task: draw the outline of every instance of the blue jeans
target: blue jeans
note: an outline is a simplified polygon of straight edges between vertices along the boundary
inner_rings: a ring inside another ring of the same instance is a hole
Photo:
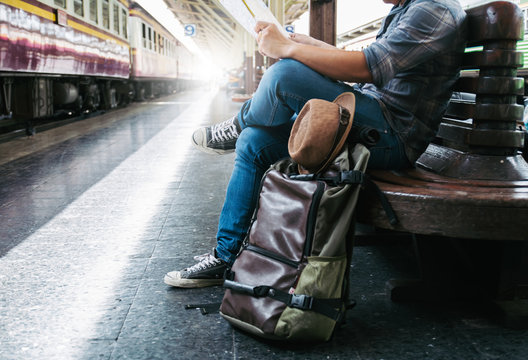
[[[246,235],[258,196],[261,178],[270,165],[280,159],[288,156],[287,144],[291,128],[297,114],[308,100],[316,98],[332,101],[343,92],[354,92],[356,99],[356,107],[353,120],[353,126],[368,126],[377,130],[381,136],[380,141],[370,149],[371,153],[368,168],[396,169],[410,166],[403,149],[403,144],[389,126],[376,99],[362,93],[359,88],[329,79],[297,61],[286,59],[276,63],[266,71],[253,98],[243,105],[238,115],[238,119],[242,130],[236,144],[236,155],[234,168],[227,189],[226,197],[220,217],[217,235],[217,256],[232,265]]]

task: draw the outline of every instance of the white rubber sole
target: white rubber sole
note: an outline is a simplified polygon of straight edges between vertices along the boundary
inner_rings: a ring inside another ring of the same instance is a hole
[[[200,128],[195,131],[192,136],[191,141],[194,147],[199,150],[205,153],[213,155],[223,155],[233,153],[236,149],[223,150],[225,149],[216,149],[210,148],[206,146],[206,128]]]

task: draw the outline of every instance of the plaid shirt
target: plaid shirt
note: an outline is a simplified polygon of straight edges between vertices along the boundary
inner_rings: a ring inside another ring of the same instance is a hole
[[[403,6],[394,6],[385,19],[374,43],[364,50],[368,66],[372,74],[373,83],[361,85],[362,90],[380,101],[388,122],[404,143],[407,156],[412,163],[423,153],[435,135],[452,93],[452,86],[458,78],[466,37],[466,15],[457,0],[407,0]]]

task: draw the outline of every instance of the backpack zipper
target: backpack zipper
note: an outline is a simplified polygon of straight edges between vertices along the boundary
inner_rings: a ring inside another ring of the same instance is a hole
[[[321,181],[318,181],[316,190],[313,195],[308,215],[308,219],[306,229],[306,239],[304,249],[304,256],[309,256],[311,253],[313,240],[315,233],[315,229],[317,213],[318,208],[324,192],[325,187],[325,183]]]
[[[251,244],[247,244],[245,247],[246,250],[252,251],[261,255],[272,259],[278,261],[282,263],[290,266],[294,268],[297,268],[300,263],[300,262],[295,261],[278,254],[272,251],[256,246]]]

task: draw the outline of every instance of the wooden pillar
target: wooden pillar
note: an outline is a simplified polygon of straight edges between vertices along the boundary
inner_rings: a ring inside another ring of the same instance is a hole
[[[280,24],[284,26],[284,0],[269,0],[269,8],[272,13],[276,17]]]
[[[264,56],[257,51],[255,51],[255,67],[256,69],[260,69],[263,68],[264,64]]]
[[[256,90],[259,84],[264,72],[264,57],[257,51],[255,51],[254,56],[255,61],[254,82],[254,89]]]
[[[268,0],[268,5],[270,10],[277,19],[278,20],[280,24],[284,26],[284,20],[285,16],[284,11],[284,0]],[[277,59],[268,58],[268,67],[272,65],[278,61]]]
[[[254,91],[254,81],[253,77],[254,73],[253,64],[253,57],[246,54],[245,57],[245,84],[244,86],[246,95],[247,94],[252,94]]]
[[[310,28],[310,36],[335,46],[336,44],[336,10],[337,0],[310,0],[310,20],[309,24]]]
[[[255,90],[256,87],[254,79],[254,60],[255,46],[256,44],[254,39],[250,34],[245,33],[245,46],[244,57],[245,77],[245,81],[244,86],[246,94],[252,94]]]

